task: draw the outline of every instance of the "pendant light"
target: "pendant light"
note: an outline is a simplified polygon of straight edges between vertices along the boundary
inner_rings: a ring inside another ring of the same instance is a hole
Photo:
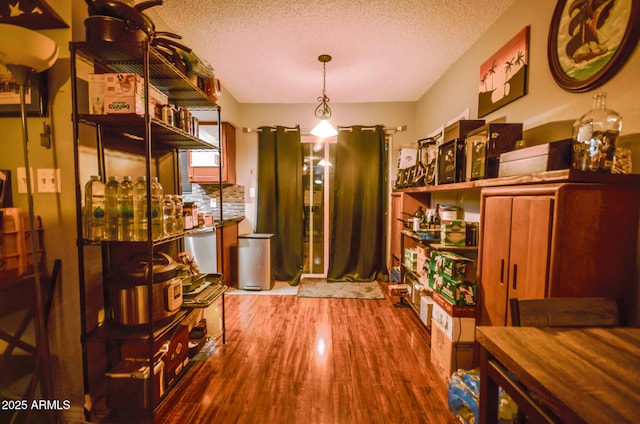
[[[319,104],[315,110],[315,115],[320,121],[311,131],[312,135],[322,138],[332,137],[338,134],[337,130],[329,123],[329,119],[331,116],[331,111],[328,104],[329,103],[329,99],[326,94],[326,64],[332,59],[330,55],[320,55],[318,59],[323,65],[323,85],[322,96],[318,98]]]

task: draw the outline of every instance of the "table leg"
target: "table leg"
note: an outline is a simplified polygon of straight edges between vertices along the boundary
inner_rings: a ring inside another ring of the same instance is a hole
[[[481,424],[494,424],[498,422],[498,385],[491,377],[489,371],[489,360],[492,359],[491,355],[480,345],[480,391],[479,422]]]

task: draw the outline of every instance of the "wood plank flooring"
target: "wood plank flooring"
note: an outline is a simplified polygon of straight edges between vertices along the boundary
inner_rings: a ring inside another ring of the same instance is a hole
[[[155,423],[310,423],[458,423],[447,405],[447,388],[430,364],[429,335],[412,310],[392,306],[397,299],[372,300],[301,298],[294,296],[270,296],[243,295],[226,297],[226,345],[217,345],[208,359],[196,362],[179,387],[171,393],[156,415]],[[380,283],[386,294],[386,284]]]

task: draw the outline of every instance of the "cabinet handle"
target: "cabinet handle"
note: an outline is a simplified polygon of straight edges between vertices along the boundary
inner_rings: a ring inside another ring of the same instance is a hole
[[[500,284],[503,284],[504,282],[504,266],[505,264],[504,259],[501,259],[500,279]]]
[[[517,264],[514,264],[513,269],[513,290],[515,291],[517,288]]]

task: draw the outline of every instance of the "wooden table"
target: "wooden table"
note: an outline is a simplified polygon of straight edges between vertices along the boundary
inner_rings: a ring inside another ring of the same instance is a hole
[[[640,328],[545,328],[523,327],[481,327],[476,328],[476,338],[480,345],[481,374],[480,391],[480,423],[497,423],[498,386],[502,387],[516,402],[522,411],[534,422],[601,423],[635,423],[640,421]],[[542,402],[535,402],[531,396],[531,391]]]

